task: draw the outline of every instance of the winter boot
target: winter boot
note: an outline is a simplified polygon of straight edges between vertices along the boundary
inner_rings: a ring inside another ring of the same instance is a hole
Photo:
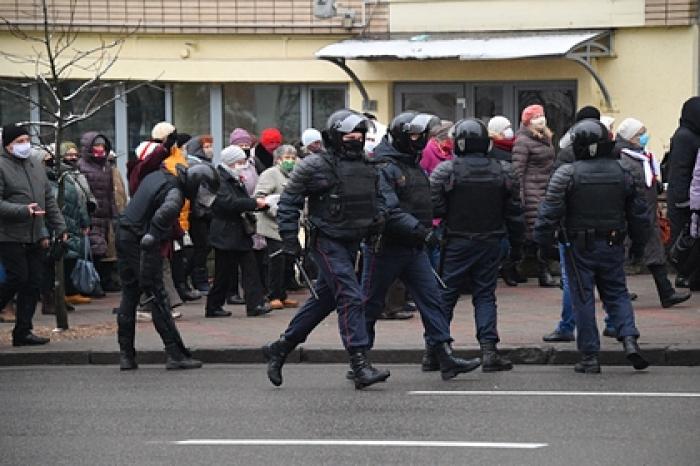
[[[429,372],[436,371],[440,370],[440,364],[437,356],[435,352],[435,348],[431,346],[426,343],[425,348],[425,352],[423,356],[422,361],[421,368],[423,372]]]
[[[354,375],[355,388],[359,390],[379,382],[383,382],[390,376],[390,372],[387,370],[378,370],[371,365],[364,351],[357,351],[350,354],[350,365]]]
[[[649,363],[644,359],[640,353],[640,349],[637,343],[637,337],[633,336],[625,336],[622,341],[624,350],[626,354],[626,358],[632,363],[633,367],[637,370],[642,370],[648,367]]]
[[[495,342],[484,342],[480,344],[482,353],[482,372],[486,372],[507,371],[512,369],[513,365],[511,361],[499,355],[497,351]]]
[[[549,270],[548,261],[538,261],[538,281],[540,287],[550,288],[559,287],[558,283],[554,280]]]
[[[597,353],[584,353],[582,359],[574,366],[574,371],[578,373],[600,373],[601,371]]]
[[[270,381],[274,386],[279,386],[283,383],[282,373],[282,369],[287,357],[296,346],[296,344],[285,339],[283,335],[279,339],[273,342],[269,343],[262,347],[263,355],[267,365],[267,374]]]
[[[55,308],[55,294],[53,290],[43,290],[41,293],[41,301],[42,307],[41,312],[45,315],[53,315],[56,313]]]
[[[443,342],[434,347],[434,353],[438,358],[441,374],[443,380],[448,380],[453,378],[459,374],[472,371],[480,366],[482,361],[478,358],[467,360],[460,358],[454,356],[450,344],[447,342]]]
[[[517,272],[515,265],[515,263],[507,261],[503,265],[500,272],[502,278],[506,285],[513,287],[518,285],[518,281],[516,276]]]
[[[166,355],[166,363],[165,368],[168,370],[177,370],[196,369],[202,367],[202,362],[192,358],[190,352],[176,344],[170,344],[165,347]]]

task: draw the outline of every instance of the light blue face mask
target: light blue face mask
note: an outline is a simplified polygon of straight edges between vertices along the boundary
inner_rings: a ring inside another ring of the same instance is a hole
[[[639,141],[641,147],[646,147],[649,141],[650,137],[648,132],[646,132],[640,136]]]

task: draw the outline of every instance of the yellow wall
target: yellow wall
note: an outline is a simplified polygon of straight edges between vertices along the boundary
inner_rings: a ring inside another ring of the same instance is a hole
[[[134,37],[126,43],[118,61],[108,78],[141,80],[158,78],[163,81],[227,82],[349,83],[349,103],[354,108],[361,109],[361,96],[346,74],[333,64],[313,58],[315,52],[325,45],[337,41],[339,37],[231,36],[151,36]],[[617,125],[624,117],[633,116],[645,122],[652,136],[651,148],[658,155],[662,154],[677,123],[681,105],[689,97],[698,93],[698,55],[699,33],[696,25],[691,27],[659,28],[631,28],[614,30],[613,37],[615,57],[596,59],[594,65],[608,86],[613,102],[613,109],[608,112],[617,118]],[[578,84],[578,105],[603,105],[601,94],[592,78],[581,66],[564,59],[530,59],[526,60],[467,62],[450,60],[430,61],[385,61],[381,62],[349,61],[349,65],[366,85],[371,98],[378,101],[377,116],[385,122],[393,116],[393,87],[395,82],[438,82],[548,80],[576,80]],[[33,65],[21,66],[0,60],[0,75],[20,77],[23,73],[33,74]],[[11,53],[25,53],[28,46],[6,33],[0,33],[2,50]],[[97,36],[81,36],[76,46],[82,48],[94,44]],[[73,72],[71,79],[88,78],[86,73]]]
[[[642,26],[645,21],[645,0],[469,0],[390,0],[390,32],[412,32],[428,31],[435,32],[560,29],[573,28],[596,28]]]

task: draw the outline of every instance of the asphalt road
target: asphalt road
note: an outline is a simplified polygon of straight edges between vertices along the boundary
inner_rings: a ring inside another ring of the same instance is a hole
[[[640,374],[627,367],[604,367],[602,376],[575,374],[570,367],[520,366],[510,373],[484,374],[478,371],[444,383],[437,374],[422,374],[416,366],[392,366],[389,382],[358,392],[343,378],[346,365],[291,364],[285,367],[283,387],[274,389],[267,380],[262,365],[210,366],[190,372],[167,372],[160,366],[144,366],[134,373],[120,373],[114,366],[0,368],[0,465],[217,465],[221,464],[304,465],[472,464],[517,465],[700,465],[700,367],[654,367]]]

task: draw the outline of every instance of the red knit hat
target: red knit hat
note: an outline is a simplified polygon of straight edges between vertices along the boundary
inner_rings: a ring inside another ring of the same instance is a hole
[[[264,147],[269,151],[271,150],[270,147],[275,148],[282,144],[282,135],[278,129],[274,128],[266,128],[261,132],[260,139],[260,144]]]
[[[527,126],[533,118],[544,115],[544,108],[540,105],[534,104],[536,105],[531,105],[525,108],[522,113],[521,118],[522,124]]]

